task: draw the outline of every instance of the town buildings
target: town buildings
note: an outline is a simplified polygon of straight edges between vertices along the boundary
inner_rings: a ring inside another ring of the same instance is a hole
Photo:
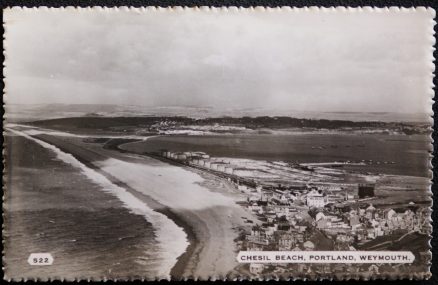
[[[338,180],[336,171],[335,178],[327,176],[328,170],[279,162],[261,162],[242,159],[216,158],[202,152],[177,152],[163,151],[161,156],[194,167],[211,172],[230,181],[247,198],[241,205],[253,214],[255,219],[246,221],[249,227],[242,239],[238,241],[239,250],[258,251],[268,250],[279,251],[344,250],[355,250],[363,248],[373,241],[380,241],[384,245],[380,249],[385,249],[385,237],[397,240],[414,233],[427,234],[431,231],[428,221],[428,208],[412,204],[393,208],[374,206],[375,184],[353,184]],[[347,270],[340,265],[331,265],[327,268],[301,264],[300,269],[316,272]],[[251,263],[248,270],[256,276],[266,270],[267,265]],[[379,267],[362,268],[353,266],[347,269],[355,271],[380,270]],[[284,271],[294,267],[280,267]]]

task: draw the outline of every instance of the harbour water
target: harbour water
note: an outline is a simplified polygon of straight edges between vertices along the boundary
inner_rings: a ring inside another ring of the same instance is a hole
[[[430,165],[427,163],[429,159],[430,139],[427,135],[412,135],[360,134],[298,134],[270,135],[264,134],[220,135],[189,136],[185,135],[162,136],[151,138],[146,141],[132,143],[121,146],[121,148],[140,153],[158,151],[164,149],[175,151],[203,151],[213,156],[258,159],[272,161],[276,160],[303,163],[310,163],[343,161],[366,162],[366,165],[350,168],[353,170],[376,173],[425,177],[429,176]]]

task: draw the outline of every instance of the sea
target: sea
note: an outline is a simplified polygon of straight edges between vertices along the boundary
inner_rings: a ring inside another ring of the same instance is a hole
[[[176,257],[183,253],[187,244],[178,243],[178,248],[169,251],[173,241],[168,240],[178,234],[185,238],[184,231],[165,216],[153,211],[127,192],[110,183],[105,177],[83,165],[72,156],[41,142],[21,136],[9,135],[6,138],[6,161],[7,173],[4,209],[5,216],[4,233],[4,262],[6,278],[16,280],[32,280],[36,278],[46,280],[63,278],[67,280],[80,279],[142,279],[169,278],[170,271],[176,261]],[[55,260],[52,266],[31,266],[26,262],[31,253],[50,253]]]

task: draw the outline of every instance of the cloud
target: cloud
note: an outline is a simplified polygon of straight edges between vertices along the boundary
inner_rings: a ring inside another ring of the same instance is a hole
[[[429,106],[430,97],[433,13],[428,10],[399,12],[394,11],[332,12],[268,12],[247,10],[238,12],[176,11],[155,11],[137,12],[133,11],[63,10],[6,10],[6,51],[7,103],[94,103],[135,104],[150,106],[181,105],[213,106],[219,108],[265,107],[269,108],[317,111],[362,111],[425,112]]]

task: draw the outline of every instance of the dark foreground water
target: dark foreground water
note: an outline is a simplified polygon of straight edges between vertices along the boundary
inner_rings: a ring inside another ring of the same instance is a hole
[[[161,260],[157,255],[159,251],[152,226],[143,217],[130,213],[115,197],[101,191],[100,187],[89,180],[75,168],[56,159],[54,154],[34,142],[21,137],[7,137],[7,180],[5,194],[4,213],[5,225],[4,262],[6,278],[20,279],[49,278],[64,278],[68,279],[81,278],[136,278],[157,276],[156,270]],[[30,253],[52,253],[55,262],[50,266],[31,266],[26,262]]]
[[[352,134],[309,134],[269,135],[259,134],[257,135],[225,135],[203,136],[191,136],[183,135],[154,137],[144,141],[127,145],[123,147],[132,151],[140,152],[157,151],[164,149],[175,151],[203,151],[213,156],[217,156],[271,160],[278,160],[303,163],[321,162],[373,160],[369,164],[355,169],[359,170],[377,173],[428,177],[429,162],[430,137],[423,135],[408,136],[404,135],[384,135],[370,134],[366,135]]]

